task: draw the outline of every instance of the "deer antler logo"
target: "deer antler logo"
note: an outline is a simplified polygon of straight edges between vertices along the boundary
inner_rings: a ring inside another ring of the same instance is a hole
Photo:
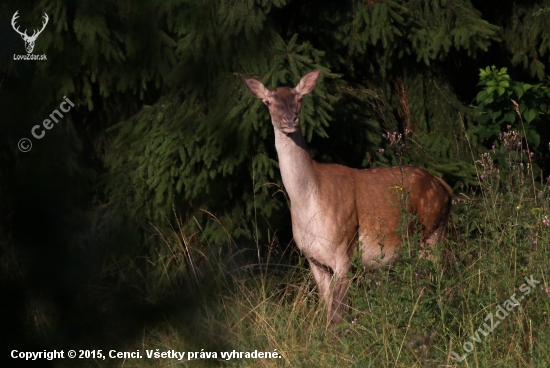
[[[17,10],[12,18],[11,24],[13,28],[16,32],[20,34],[25,43],[26,52],[29,54],[34,50],[35,42],[40,33],[42,32],[47,24],[49,19],[46,13],[44,13],[44,21],[42,27],[39,31],[35,29],[31,36],[27,35],[26,30],[23,32],[19,31],[19,26],[16,27],[16,20],[19,16]]]

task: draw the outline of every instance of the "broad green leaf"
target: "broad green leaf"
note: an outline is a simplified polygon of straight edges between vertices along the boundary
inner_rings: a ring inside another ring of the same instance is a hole
[[[487,96],[488,95],[486,90],[482,90],[477,94],[476,99],[479,102],[477,103],[484,101]]]
[[[516,113],[514,111],[510,111],[506,113],[504,121],[506,122],[513,123],[515,122],[516,118]]]
[[[535,109],[528,109],[524,114],[525,119],[527,123],[530,123],[536,117],[536,113],[537,114]]]
[[[540,135],[533,129],[529,129],[526,134],[526,139],[534,145],[534,147],[538,147],[540,143]]]
[[[518,97],[518,100],[520,100],[524,93],[524,91],[521,85],[520,84],[516,84],[513,88],[515,92]]]

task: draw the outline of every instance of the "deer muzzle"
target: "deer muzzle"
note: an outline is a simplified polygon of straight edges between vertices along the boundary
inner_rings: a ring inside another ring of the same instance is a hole
[[[281,130],[286,133],[290,133],[295,132],[299,124],[299,117],[296,115],[292,115],[290,116],[283,116],[281,120]]]

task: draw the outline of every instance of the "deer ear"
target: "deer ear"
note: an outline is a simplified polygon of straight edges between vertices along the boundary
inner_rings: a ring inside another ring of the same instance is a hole
[[[254,78],[244,77],[243,76],[243,81],[244,81],[248,89],[254,97],[261,99],[265,99],[267,96],[268,91],[262,83],[258,80]]]
[[[298,84],[295,88],[295,89],[299,94],[303,96],[304,95],[311,92],[314,88],[316,84],[318,78],[322,70],[316,69],[304,75]]]

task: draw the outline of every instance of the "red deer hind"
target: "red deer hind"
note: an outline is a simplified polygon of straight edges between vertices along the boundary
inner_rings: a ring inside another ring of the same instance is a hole
[[[258,79],[243,77],[244,82],[253,96],[262,100],[269,110],[275,134],[275,142],[283,183],[291,202],[291,213],[293,234],[296,244],[308,260],[320,296],[326,303],[328,311],[328,320],[331,326],[340,322],[344,311],[349,284],[347,274],[351,269],[351,258],[359,245],[361,249],[362,265],[373,268],[383,263],[395,261],[401,238],[397,231],[401,213],[401,199],[405,192],[407,196],[406,204],[408,212],[417,216],[424,246],[431,247],[444,236],[451,209],[451,190],[443,180],[420,168],[409,166],[403,166],[391,168],[355,169],[335,164],[325,164],[314,161],[310,156],[300,128],[300,113],[303,96],[313,90],[321,70],[313,70],[304,76],[295,88],[281,87],[269,91]]]

